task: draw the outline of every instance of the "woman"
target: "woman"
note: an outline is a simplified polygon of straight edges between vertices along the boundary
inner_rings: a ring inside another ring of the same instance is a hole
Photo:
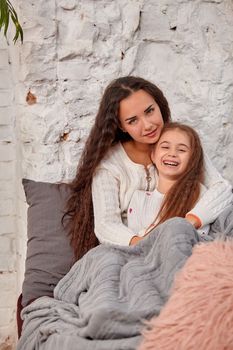
[[[151,147],[159,138],[163,125],[170,122],[170,111],[168,103],[161,90],[150,82],[138,77],[129,76],[116,79],[107,87],[101,101],[98,113],[85,147],[78,167],[76,176],[71,185],[72,194],[68,202],[68,214],[71,219],[69,223],[71,242],[77,259],[99,242],[104,243],[111,243],[123,245],[136,244],[138,240],[137,233],[130,230],[127,226],[126,214],[132,194],[136,189],[149,190],[154,190],[156,183],[156,171],[150,160]],[[196,228],[213,221],[218,215],[232,200],[231,185],[223,179],[205,156],[205,177],[204,184],[208,190],[186,217]]]

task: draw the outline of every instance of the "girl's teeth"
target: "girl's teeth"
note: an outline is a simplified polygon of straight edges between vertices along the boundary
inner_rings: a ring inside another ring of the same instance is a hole
[[[176,162],[164,162],[165,165],[176,166],[179,164]]]

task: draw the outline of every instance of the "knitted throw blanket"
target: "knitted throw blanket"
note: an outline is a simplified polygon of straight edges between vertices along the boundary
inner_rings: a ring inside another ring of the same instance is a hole
[[[125,247],[109,245],[100,245],[90,251],[72,267],[70,271],[58,284],[54,292],[54,298],[44,297],[38,299],[23,310],[22,316],[24,320],[23,332],[16,350],[110,350],[132,350],[137,348],[141,340],[141,333],[145,321],[159,314],[161,309],[169,297],[169,292],[176,272],[180,270],[192,252],[193,246],[201,240],[210,240],[218,236],[219,232],[232,235],[233,217],[231,210],[220,217],[213,226],[210,236],[203,238],[197,235],[197,231],[185,220],[180,218],[171,219],[153,230],[151,234],[137,245],[132,247]]]

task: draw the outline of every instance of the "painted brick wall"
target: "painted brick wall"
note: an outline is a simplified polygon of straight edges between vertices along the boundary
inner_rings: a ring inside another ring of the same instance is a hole
[[[0,302],[0,349],[10,350],[14,348],[15,320],[15,308],[17,283],[16,244],[16,185],[15,181],[16,175],[16,144],[14,122],[14,103],[13,82],[11,68],[11,63],[8,48],[4,39],[0,36],[0,289],[1,293]]]
[[[233,93],[233,4],[231,0],[158,0],[116,0],[65,0],[29,1],[17,0],[19,12],[24,29],[25,39],[23,46],[18,46],[18,56],[11,50],[12,64],[9,68],[8,59],[9,52],[5,46],[0,50],[0,107],[1,111],[0,140],[0,192],[4,194],[0,202],[0,218],[4,233],[0,234],[4,273],[1,273],[6,291],[2,299],[1,310],[5,315],[9,310],[9,319],[3,318],[0,322],[0,332],[5,336],[13,334],[12,317],[14,310],[13,304],[7,306],[7,290],[14,291],[15,299],[22,280],[26,235],[26,207],[23,191],[20,183],[21,177],[53,182],[68,180],[74,176],[77,163],[87,135],[92,124],[103,89],[109,81],[118,76],[132,74],[150,79],[162,88],[170,103],[173,119],[183,120],[196,127],[203,139],[207,152],[220,172],[233,184],[233,107],[232,103]],[[12,105],[16,111],[16,119],[13,118]],[[11,70],[13,78],[9,79],[9,70]],[[16,278],[15,268],[16,264],[18,273]],[[17,240],[15,235],[17,226]],[[15,149],[17,143],[17,154]]]

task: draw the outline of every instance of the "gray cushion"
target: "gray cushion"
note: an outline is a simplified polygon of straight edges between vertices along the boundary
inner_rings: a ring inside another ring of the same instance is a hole
[[[37,182],[23,178],[23,184],[27,202],[29,206],[28,211],[28,236],[25,274],[22,291],[22,305],[25,306],[33,299],[43,296],[53,296],[53,290],[58,282],[69,270],[73,262],[73,253],[69,243],[69,239],[65,230],[61,222],[65,209],[65,205],[70,191],[67,184],[54,184],[41,182]]]

